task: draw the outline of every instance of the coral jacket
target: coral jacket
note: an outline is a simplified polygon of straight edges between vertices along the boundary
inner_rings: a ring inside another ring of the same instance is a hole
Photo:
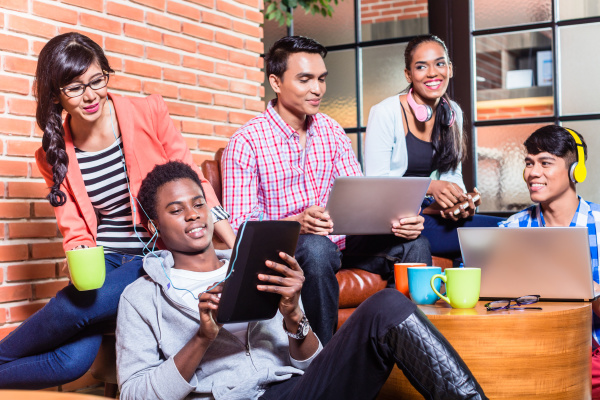
[[[176,129],[170,117],[165,103],[160,95],[153,95],[143,98],[126,97],[108,94],[113,103],[122,137],[126,166],[132,195],[137,196],[143,178],[152,170],[155,165],[162,164],[170,160],[180,160],[190,165],[198,174],[201,179],[208,206],[212,208],[220,204],[211,185],[203,176],[199,168],[194,164],[192,156],[186,143],[180,132]],[[67,197],[66,203],[62,206],[54,208],[58,225],[63,237],[63,249],[67,251],[79,245],[95,246],[97,234],[97,217],[87,193],[77,159],[69,126],[70,116],[68,116],[64,123],[66,151],[69,159],[66,177],[60,187]],[[53,183],[52,167],[47,163],[45,151],[40,146],[35,155],[37,164],[49,188]],[[145,217],[138,204],[132,204],[136,224],[141,223]]]

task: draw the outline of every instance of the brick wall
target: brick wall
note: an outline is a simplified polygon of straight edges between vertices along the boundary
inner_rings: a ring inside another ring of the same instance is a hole
[[[223,147],[236,128],[264,109],[262,81],[262,21],[262,0],[0,0],[0,313],[0,338],[4,337],[22,321],[46,303],[68,280],[59,272],[63,257],[62,242],[55,223],[53,210],[45,199],[47,189],[33,159],[34,152],[41,144],[41,131],[35,125],[35,101],[32,93],[33,77],[38,53],[47,40],[58,34],[75,30],[89,36],[103,47],[116,74],[110,81],[111,92],[139,96],[156,93],[163,94],[175,124],[182,132],[198,164],[211,156],[217,148]]]
[[[428,15],[428,0],[409,0],[405,1],[391,0],[361,0],[361,24],[372,24],[392,21],[396,21],[409,19],[426,18]]]

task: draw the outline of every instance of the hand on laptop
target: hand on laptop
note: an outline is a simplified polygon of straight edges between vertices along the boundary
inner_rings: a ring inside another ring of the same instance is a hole
[[[324,208],[316,205],[314,205],[304,210],[303,212],[293,217],[284,219],[295,220],[301,224],[301,229],[300,234],[314,234],[326,236],[333,232],[333,223],[328,213],[326,213]]]
[[[393,223],[392,228],[392,233],[396,236],[411,240],[417,238],[421,233],[424,228],[424,218],[420,215],[415,216],[403,218],[398,222]]]

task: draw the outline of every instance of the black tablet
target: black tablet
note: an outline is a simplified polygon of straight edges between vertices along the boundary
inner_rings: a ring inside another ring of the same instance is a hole
[[[240,226],[233,249],[227,275],[229,277],[224,284],[217,316],[217,323],[228,323],[245,322],[270,319],[276,314],[281,296],[279,294],[262,292],[257,289],[257,285],[265,283],[258,280],[258,274],[268,274],[272,275],[277,273],[265,265],[266,260],[283,263],[283,261],[279,256],[279,251],[294,256],[300,230],[300,223],[292,221],[247,221]]]

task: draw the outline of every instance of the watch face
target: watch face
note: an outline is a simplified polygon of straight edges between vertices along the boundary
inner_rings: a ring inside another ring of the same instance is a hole
[[[310,329],[310,325],[307,323],[305,323],[303,326],[302,334],[304,337],[308,335]],[[307,322],[309,321],[305,321]]]

